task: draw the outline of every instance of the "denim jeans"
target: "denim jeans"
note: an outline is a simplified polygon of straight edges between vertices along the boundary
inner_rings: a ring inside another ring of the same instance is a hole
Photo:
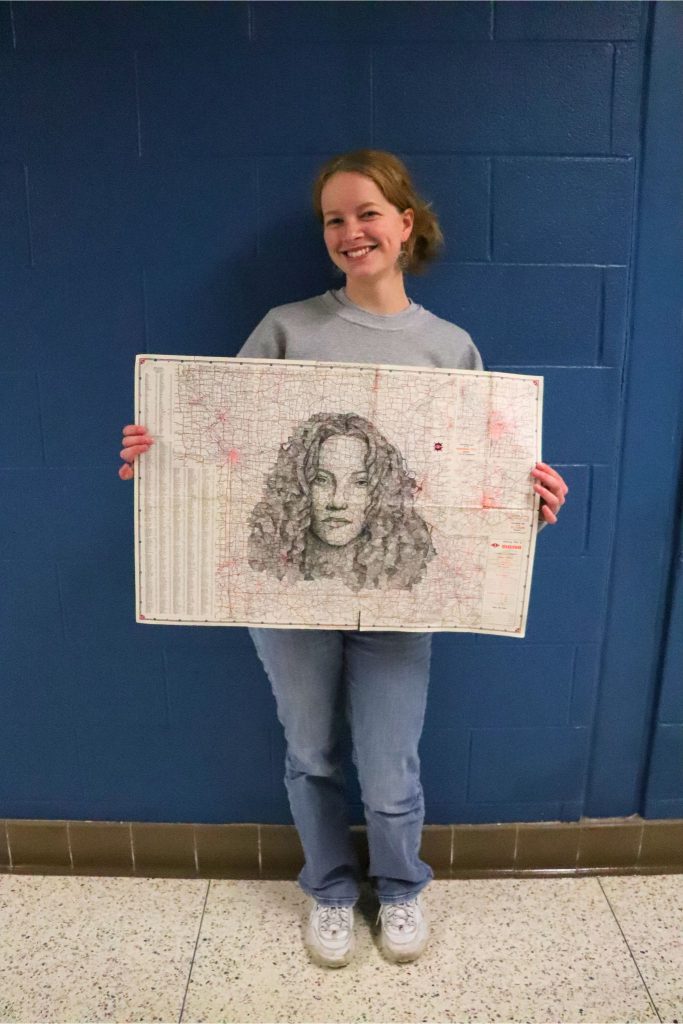
[[[304,849],[305,864],[297,880],[304,891],[322,904],[351,906],[358,900],[361,870],[351,838],[339,744],[346,718],[350,726],[353,762],[357,768],[365,814],[370,859],[369,876],[381,904],[413,898],[434,877],[431,867],[419,858],[425,801],[419,775],[418,746],[424,722],[429,676],[431,633],[413,633],[253,628],[249,631],[272,686],[287,745],[284,778],[293,818]]]

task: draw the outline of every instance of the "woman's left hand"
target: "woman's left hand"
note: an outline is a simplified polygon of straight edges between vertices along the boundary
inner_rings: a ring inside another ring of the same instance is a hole
[[[564,503],[569,490],[561,475],[552,467],[539,461],[531,472],[536,479],[534,489],[541,497],[541,505],[539,511],[539,520],[554,524],[556,523],[559,510]]]

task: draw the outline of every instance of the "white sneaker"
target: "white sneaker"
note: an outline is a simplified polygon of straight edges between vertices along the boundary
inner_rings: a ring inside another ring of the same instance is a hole
[[[417,959],[425,949],[430,935],[429,924],[421,893],[414,899],[402,902],[381,904],[376,924],[381,920],[380,949],[386,958],[394,962],[407,962]]]
[[[305,943],[314,961],[323,966],[336,967],[346,966],[351,960],[355,947],[355,938],[353,926],[353,906],[335,906],[323,904],[314,901],[305,934]]]

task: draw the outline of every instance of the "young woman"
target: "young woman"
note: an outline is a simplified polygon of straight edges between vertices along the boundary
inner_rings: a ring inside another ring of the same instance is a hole
[[[346,718],[349,723],[365,812],[370,860],[369,875],[379,900],[380,949],[391,961],[414,961],[426,947],[430,930],[421,892],[434,876],[431,867],[419,858],[424,811],[418,752],[428,689],[431,634],[253,628],[249,631],[272,686],[287,743],[285,781],[292,813],[306,857],[298,884],[313,899],[305,940],[313,959],[330,967],[348,964],[354,949],[353,908],[358,899],[361,872],[350,832],[338,746]],[[239,353],[240,357],[305,359],[483,369],[481,358],[468,333],[411,301],[405,292],[404,272],[420,273],[436,254],[443,239],[435,215],[416,192],[405,165],[391,153],[363,149],[333,158],[320,169],[313,188],[313,202],[331,261],[345,276],[345,287],[307,300],[273,308],[251,334]],[[543,462],[531,470],[541,502],[541,527],[554,522],[569,490],[558,472]],[[132,479],[134,461],[154,443],[144,425],[124,427],[120,478]],[[352,490],[336,490],[325,540],[359,516]],[[325,435],[332,459],[340,443],[357,441],[340,426]],[[324,488],[324,473],[315,477]]]

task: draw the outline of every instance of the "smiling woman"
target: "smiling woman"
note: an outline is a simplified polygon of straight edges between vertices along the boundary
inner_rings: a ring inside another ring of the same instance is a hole
[[[367,825],[373,885],[380,903],[381,949],[390,961],[413,961],[425,950],[430,932],[421,893],[433,877],[433,868],[419,856],[424,809],[418,746],[425,717],[431,646],[430,632],[268,628],[250,627],[250,634],[270,680],[287,741],[285,780],[292,812],[306,857],[298,884],[314,899],[304,940],[314,960],[331,967],[348,965],[354,950],[353,908],[358,898],[362,872],[348,828],[346,801],[337,740],[343,725],[338,696],[344,689]],[[435,213],[418,194],[406,166],[394,154],[368,148],[333,157],[320,168],[311,194],[330,260],[345,276],[345,287],[269,310],[239,351],[239,358],[306,360],[484,370],[481,357],[468,332],[408,299],[403,273],[420,274],[437,255],[443,239]],[[414,511],[415,481],[398,450],[368,421],[354,414],[316,414],[300,425],[279,452],[250,520],[250,567],[296,585],[318,577],[332,578],[351,588],[409,589],[422,580],[434,552],[431,527]],[[568,487],[554,468],[540,462],[531,472],[542,500],[541,525],[555,523]],[[132,479],[134,462],[154,441],[142,425],[124,427],[121,479]]]
[[[400,161],[391,154],[378,151],[362,151],[337,157],[324,166],[314,185],[313,206],[323,226],[325,246],[333,263],[347,275],[346,294],[351,300],[364,308],[384,313],[398,313],[411,305],[402,286],[402,271],[421,273],[438,252],[443,240],[437,219],[426,202],[419,197]],[[378,286],[383,293],[381,303],[377,303]]]
[[[263,497],[250,516],[249,564],[251,568],[293,583],[325,577],[338,579],[355,592],[364,588],[409,589],[423,577],[427,564],[435,555],[430,528],[412,507],[417,485],[400,452],[369,421],[353,413],[339,414],[319,413],[306,420],[280,449],[275,466],[267,477]]]

